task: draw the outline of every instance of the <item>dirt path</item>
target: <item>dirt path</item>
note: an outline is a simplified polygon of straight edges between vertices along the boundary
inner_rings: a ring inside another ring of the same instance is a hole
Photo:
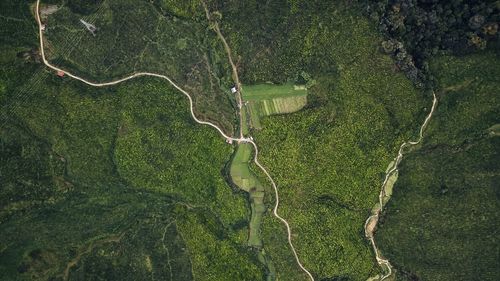
[[[242,89],[242,85],[240,82],[239,77],[236,66],[232,58],[232,54],[231,49],[228,44],[225,38],[220,30],[218,21],[211,18],[210,12],[205,2],[206,1],[201,1],[205,11],[206,17],[213,29],[216,33],[218,37],[222,42],[225,50],[227,54],[229,63],[230,63],[232,70],[232,78],[235,83],[237,91],[236,93],[237,97],[239,110],[238,111],[240,126],[240,138],[244,137],[243,129],[243,125],[244,120],[243,116],[242,109],[243,104],[241,91]]]
[[[75,75],[68,71],[53,65],[47,60],[45,55],[42,24],[40,17],[39,8],[40,4],[40,0],[37,0],[36,7],[36,19],[38,24],[39,30],[40,52],[43,61],[46,66],[55,71],[59,71],[72,78],[82,82],[88,85],[96,87],[103,87],[115,85],[138,77],[147,76],[161,78],[167,80],[171,85],[182,93],[188,98],[190,105],[190,111],[193,118],[197,123],[210,126],[216,129],[225,139],[233,141],[240,141],[242,138],[237,138],[231,137],[225,134],[218,126],[214,124],[209,122],[203,121],[197,118],[194,112],[193,105],[193,100],[189,93],[173,82],[173,80],[166,76],[160,74],[148,72],[140,72],[132,74],[123,78],[108,82],[99,83],[90,81]]]
[[[376,244],[374,233],[378,224],[379,219],[384,207],[390,199],[390,195],[387,195],[386,190],[389,184],[394,184],[394,181],[391,182],[391,178],[398,174],[398,167],[403,158],[404,153],[404,149],[419,144],[422,140],[424,131],[428,125],[432,117],[437,105],[437,97],[433,91],[433,101],[431,109],[420,128],[418,140],[414,141],[409,141],[402,143],[396,157],[393,161],[386,173],[385,179],[382,184],[379,196],[379,201],[372,210],[372,214],[367,219],[364,226],[365,236],[369,239],[375,254],[376,259],[379,265],[386,268],[387,273],[378,280],[382,281],[391,276],[393,271],[390,262],[382,256]]]
[[[279,196],[278,189],[276,184],[268,172],[263,165],[258,162],[258,148],[255,142],[251,140],[247,141],[254,146],[255,152],[255,156],[254,161],[257,166],[263,171],[268,178],[272,185],[275,192],[275,198],[276,202],[273,211],[273,215],[281,221],[286,227],[288,236],[287,237],[289,246],[291,247],[293,253],[297,263],[303,272],[308,276],[310,280],[314,281],[315,280],[311,273],[303,266],[292,242],[292,235],[291,228],[288,222],[284,218],[280,216],[278,212],[279,204]]]
[[[44,48],[43,27],[40,16],[40,0],[36,1],[36,18],[38,25],[40,48],[40,54],[45,65],[52,70],[64,72],[68,76],[91,86],[98,87],[112,86],[142,76],[148,76],[160,78],[167,80],[171,85],[182,93],[189,99],[190,111],[193,118],[198,124],[207,125],[217,130],[227,141],[241,143],[251,143],[255,149],[255,155],[254,162],[266,175],[270,181],[275,192],[276,202],[273,211],[273,215],[281,221],[286,226],[288,241],[298,265],[311,281],[315,280],[312,275],[301,263],[292,241],[291,229],[287,221],[278,214],[279,202],[279,196],[277,186],[272,178],[265,168],[258,161],[258,147],[251,137],[244,138],[242,127],[243,122],[242,109],[243,104],[241,94],[241,84],[238,75],[236,66],[232,60],[231,51],[226,41],[221,32],[217,23],[214,24],[214,29],[218,36],[222,41],[232,68],[233,78],[238,88],[238,112],[240,119],[240,137],[237,138],[226,135],[218,126],[212,123],[198,119],[194,113],[193,104],[193,100],[189,93],[173,82],[174,81],[165,75],[148,72],[140,72],[132,74],[123,78],[108,82],[99,83],[90,81],[73,74],[70,72],[53,65],[46,59]],[[208,19],[210,22],[210,14],[204,2],[203,2]]]
[[[242,86],[239,79],[237,68],[232,58],[231,50],[228,44],[220,30],[218,22],[211,19],[210,12],[205,2],[201,1],[204,7],[207,19],[221,40],[227,53],[230,64],[231,63],[233,80],[237,86],[237,92],[239,108],[240,128],[240,142],[247,142],[252,144],[255,150],[254,163],[265,173],[272,185],[275,192],[275,205],[273,209],[273,215],[281,221],[285,226],[287,230],[287,237],[288,243],[292,251],[298,265],[304,273],[308,276],[310,280],[314,281],[314,277],[312,275],[303,265],[292,242],[292,234],[290,225],[284,218],[279,215],[278,210],[280,201],[279,200],[279,195],[277,186],[273,179],[263,165],[258,160],[258,147],[251,137],[247,138],[244,138],[243,131],[243,122],[245,122],[242,112],[243,106],[242,96],[241,94]]]

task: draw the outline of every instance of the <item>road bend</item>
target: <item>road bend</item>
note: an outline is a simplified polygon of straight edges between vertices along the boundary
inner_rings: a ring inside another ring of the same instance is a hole
[[[281,221],[285,226],[287,230],[287,237],[288,243],[291,248],[298,265],[311,281],[315,281],[314,277],[303,265],[300,260],[296,250],[292,242],[292,235],[291,228],[288,222],[278,214],[279,202],[279,195],[277,185],[263,165],[258,162],[258,147],[251,137],[244,137],[242,129],[243,119],[241,111],[243,106],[241,94],[241,84],[238,75],[236,66],[232,60],[231,51],[227,43],[220,30],[217,22],[215,22],[215,30],[218,36],[221,40],[228,55],[229,61],[231,65],[233,74],[233,78],[237,86],[238,98],[238,108],[240,120],[240,137],[238,138],[226,135],[223,130],[213,123],[201,120],[197,118],[194,112],[194,105],[193,100],[190,94],[178,85],[170,78],[165,75],[148,72],[140,72],[112,81],[99,83],[90,81],[74,74],[66,70],[51,64],[46,58],[44,49],[43,26],[40,15],[40,4],[41,0],[37,0],[36,5],[36,18],[38,26],[40,45],[40,53],[44,64],[49,68],[55,71],[59,71],[72,78],[93,87],[103,87],[115,85],[138,77],[147,76],[160,78],[168,81],[171,85],[182,93],[188,98],[191,116],[198,124],[207,125],[217,130],[227,141],[232,142],[243,143],[247,142],[252,144],[255,150],[254,162],[264,173],[268,178],[272,185],[275,192],[276,201],[273,210],[273,215]],[[208,19],[210,22],[210,15],[205,3],[203,3],[206,10]]]

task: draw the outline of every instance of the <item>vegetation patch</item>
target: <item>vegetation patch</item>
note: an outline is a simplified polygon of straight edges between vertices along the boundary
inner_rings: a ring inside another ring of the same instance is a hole
[[[278,114],[290,113],[298,111],[306,105],[307,101],[307,92],[305,86],[299,86],[288,83],[281,85],[276,85],[268,83],[264,84],[250,85],[244,87],[242,94],[245,105],[244,109],[250,117],[249,120],[251,128],[262,129],[261,123],[260,119],[263,117]]]
[[[239,145],[238,146],[231,162],[230,171],[231,180],[232,180],[234,184],[244,191],[248,193],[251,205],[251,216],[249,228],[248,243],[251,246],[260,248],[262,245],[262,240],[260,232],[261,230],[262,218],[267,208],[264,203],[265,190],[263,185],[255,174],[250,168],[250,163],[252,159],[253,146],[247,142]]]
[[[5,50],[0,57],[0,248],[0,280],[63,280],[66,272],[67,280],[139,280],[164,276],[173,280],[262,280],[267,270],[259,261],[255,252],[247,246],[248,220],[251,211],[241,194],[233,192],[223,178],[223,168],[232,150],[212,127],[198,126],[191,118],[187,98],[162,80],[144,78],[105,88],[93,88],[71,79],[59,78],[41,64],[37,52],[36,24],[27,1],[1,1],[0,18],[1,48]],[[130,48],[134,48],[133,40],[148,37],[150,19],[161,21],[160,16],[143,1],[102,1],[100,8],[86,16],[74,13],[66,6],[47,17],[47,36],[51,61],[89,79],[109,80],[129,71]],[[98,19],[96,38],[86,31],[78,20],[82,17],[86,20]],[[215,88],[223,76],[223,67],[205,78],[211,77]],[[233,119],[232,107],[213,109],[214,116],[228,111]],[[117,33],[99,42],[92,41],[112,29]],[[179,69],[176,82],[193,77]],[[174,18],[170,18],[161,29],[174,28]],[[127,11],[141,16],[126,23]],[[129,38],[122,38],[127,24],[131,24],[128,34]],[[113,61],[104,60],[109,49],[117,54],[108,54]],[[200,65],[204,65],[204,52],[199,52]],[[124,39],[115,46],[111,38]],[[186,83],[182,86],[191,92],[195,92]],[[187,36],[189,27],[182,25]],[[114,23],[105,27],[106,20]],[[111,66],[108,73],[103,65]]]
[[[154,72],[168,76],[185,90],[191,94],[194,100],[196,112],[200,118],[209,120],[221,126],[227,132],[231,134],[234,128],[235,117],[231,99],[225,92],[232,83],[223,48],[215,35],[207,27],[207,23],[198,19],[198,15],[203,15],[200,4],[196,2],[160,1],[124,0],[91,1],[71,0],[68,6],[64,6],[44,19],[47,58],[51,63],[92,81],[105,82],[124,77],[136,72]],[[94,25],[97,30],[92,33],[85,26],[82,20],[86,23]],[[74,6],[88,11],[83,14],[72,8]]]
[[[407,154],[400,167],[399,178],[395,185],[394,192],[377,234],[378,244],[384,254],[398,270],[398,278],[402,280],[497,280],[500,275],[498,265],[498,251],[499,238],[495,233],[499,226],[498,183],[500,176],[499,156],[500,152],[499,138],[490,132],[500,120],[500,101],[496,90],[500,87],[499,55],[491,51],[482,53],[463,57],[444,56],[434,59],[431,65],[431,71],[437,75],[440,89],[439,102],[435,115],[428,128],[422,145],[419,149]]]
[[[291,224],[293,242],[304,266],[319,280],[362,280],[375,275],[379,270],[368,242],[364,237],[363,226],[377,197],[387,164],[396,153],[402,141],[415,136],[430,107],[431,97],[416,90],[403,74],[397,71],[391,58],[379,52],[378,45],[382,40],[373,26],[359,12],[362,8],[353,4],[323,1],[296,2],[276,1],[258,4],[240,1],[222,7],[224,33],[230,35],[228,40],[236,53],[242,57],[242,81],[250,85],[262,85],[268,80],[278,85],[293,81],[305,70],[318,82],[307,91],[307,103],[303,109],[291,115],[274,115],[260,120],[264,129],[255,132],[254,137],[259,147],[260,162],[266,167],[278,185],[280,196],[280,214]],[[265,217],[263,225],[263,242],[280,280],[306,280],[287,246],[286,233],[273,217]],[[244,86],[243,96],[252,93],[252,87]],[[267,204],[272,206],[274,198],[266,198]],[[255,96],[262,91],[254,91]]]
[[[243,99],[250,101],[257,101],[268,100],[278,98],[286,98],[300,96],[306,96],[307,94],[305,86],[299,86],[288,83],[280,85],[276,85],[268,83],[263,84],[245,86],[243,92]]]

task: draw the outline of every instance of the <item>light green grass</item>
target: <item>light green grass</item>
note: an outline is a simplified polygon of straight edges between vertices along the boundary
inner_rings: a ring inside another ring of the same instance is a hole
[[[262,242],[260,234],[260,229],[262,222],[262,217],[266,209],[264,202],[264,187],[254,173],[250,169],[249,164],[252,158],[252,146],[246,143],[239,145],[233,158],[230,169],[230,173],[233,183],[246,192],[249,193],[252,213],[250,221],[248,245],[256,247],[262,247]]]
[[[257,128],[262,128],[262,126],[260,120],[260,112],[259,102],[249,102],[246,107],[246,108],[249,112],[250,119],[249,120],[252,127]]]
[[[238,187],[247,192],[249,192],[251,188],[257,186],[261,186],[260,182],[256,178],[250,169],[248,164],[251,158],[252,149],[251,145],[247,144],[241,144],[237,149],[230,167],[230,174],[233,181]]]
[[[291,83],[279,85],[267,83],[263,84],[249,85],[245,86],[242,92],[243,98],[244,100],[249,101],[256,100],[254,101],[267,100],[277,98],[291,97],[300,96],[306,96],[307,92],[304,88],[299,86],[295,86]]]
[[[260,84],[245,86],[242,95],[245,102],[245,107],[249,114],[249,123],[252,128],[261,129],[262,127],[260,119],[266,116],[270,116],[276,114],[292,113],[300,110],[307,104],[307,92],[304,86],[297,86],[289,83],[278,85],[268,83],[266,84]]]

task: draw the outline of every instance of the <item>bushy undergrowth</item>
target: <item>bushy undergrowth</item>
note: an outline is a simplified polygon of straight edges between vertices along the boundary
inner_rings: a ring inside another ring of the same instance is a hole
[[[491,51],[461,58],[446,56],[435,59],[430,67],[437,75],[440,88],[439,95],[439,106],[426,134],[422,147],[408,155],[402,163],[399,178],[378,234],[381,248],[396,266],[400,280],[497,280],[500,275],[498,267],[498,237],[495,233],[499,226],[498,183],[500,176],[500,167],[498,161],[500,154],[500,139],[490,132],[489,128],[500,123],[500,102],[497,92],[500,85],[498,61],[498,56]]]

